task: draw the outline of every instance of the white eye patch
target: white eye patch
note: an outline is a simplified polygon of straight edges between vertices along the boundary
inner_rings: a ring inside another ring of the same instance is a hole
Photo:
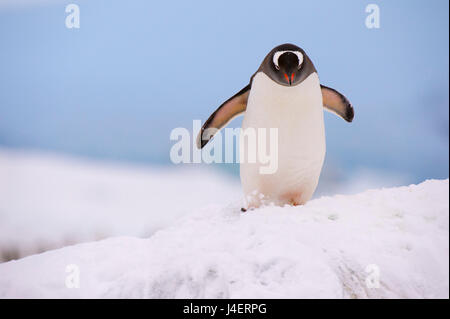
[[[277,69],[279,69],[279,65],[278,63],[279,57],[283,54],[287,52],[293,53],[293,54],[297,55],[299,62],[298,68],[300,68],[303,62],[303,54],[299,51],[292,51],[289,50],[285,51],[276,51],[273,57],[273,62]]]

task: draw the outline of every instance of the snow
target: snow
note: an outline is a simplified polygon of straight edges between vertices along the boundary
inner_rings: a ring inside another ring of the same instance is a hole
[[[242,190],[238,177],[232,177],[204,165],[161,166],[135,165],[126,165],[117,163],[91,160],[27,150],[20,151],[0,148],[0,262],[6,261],[78,243],[102,239],[114,236],[124,236],[147,237],[157,230],[170,225],[180,217],[194,209],[210,204],[224,204],[242,201]],[[407,184],[407,179],[389,172],[355,169],[352,175],[342,178],[336,169],[325,166],[323,170],[315,197],[332,194],[355,194],[367,189],[383,186],[398,186]]]
[[[449,184],[448,180],[428,180],[421,184],[395,188],[371,190],[355,195],[340,195],[315,199],[300,207],[265,207],[244,213],[239,212],[240,205],[232,201],[197,208],[147,238],[115,237],[95,242],[79,244],[0,264],[0,297],[53,298],[227,298],[449,298]],[[79,271],[79,288],[68,288],[65,283],[74,273],[65,267],[73,264]],[[379,287],[370,285],[373,281],[374,269],[379,270]],[[158,206],[162,214],[166,213],[164,206]],[[138,203],[128,211],[140,208]]]
[[[197,207],[214,203],[225,204],[232,200],[241,200],[241,188],[237,179],[204,167],[152,167],[99,162],[90,160],[76,159],[59,155],[0,149],[0,262],[72,244],[121,235],[144,237],[148,237],[156,230],[169,225],[189,211]]]

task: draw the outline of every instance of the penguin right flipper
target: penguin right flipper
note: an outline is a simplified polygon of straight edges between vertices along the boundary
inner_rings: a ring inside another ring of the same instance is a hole
[[[221,128],[225,126],[235,117],[244,112],[245,112],[250,91],[251,83],[245,87],[237,93],[222,104],[208,119],[204,124],[201,129],[198,135],[197,140],[197,147],[200,149],[204,147]]]
[[[348,122],[352,122],[354,115],[354,110],[351,104],[345,96],[336,90],[325,86],[320,84],[323,100],[323,105],[325,109],[339,116]]]

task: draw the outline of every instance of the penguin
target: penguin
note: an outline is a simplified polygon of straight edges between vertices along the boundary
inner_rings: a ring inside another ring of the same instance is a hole
[[[278,168],[273,174],[261,174],[260,163],[240,162],[240,177],[244,193],[245,207],[241,211],[267,204],[274,204],[278,206],[291,205],[295,206],[305,204],[312,196],[317,186],[325,157],[326,148],[323,109],[331,112],[351,123],[354,117],[354,110],[348,99],[335,89],[320,84],[318,74],[311,60],[302,48],[290,43],[277,46],[268,53],[255,73],[251,76],[249,84],[222,104],[207,120],[202,127],[197,138],[197,147],[201,149],[209,142],[216,132],[225,126],[235,117],[244,114],[242,129],[278,128]]]

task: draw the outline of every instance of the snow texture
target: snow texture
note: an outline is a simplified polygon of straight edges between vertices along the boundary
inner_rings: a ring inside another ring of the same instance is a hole
[[[0,264],[0,297],[77,298],[328,298],[449,298],[449,180],[429,180],[419,185],[367,191],[356,195],[325,197],[311,201],[300,207],[265,207],[241,214],[239,204],[213,205],[195,210],[176,221],[173,225],[157,231],[150,238],[116,237],[90,243],[79,244]],[[79,288],[67,288],[66,282],[73,274],[67,265],[75,265],[79,271]],[[379,287],[373,285],[374,268],[379,270]],[[166,214],[164,207],[159,206],[158,213]]]
[[[0,262],[18,258],[68,245],[115,236],[149,237],[153,232],[169,225],[181,216],[195,208],[210,204],[225,204],[232,200],[238,200],[242,197],[239,181],[227,175],[218,173],[214,169],[189,167],[152,167],[99,162],[71,158],[58,155],[5,150],[0,149]]]

